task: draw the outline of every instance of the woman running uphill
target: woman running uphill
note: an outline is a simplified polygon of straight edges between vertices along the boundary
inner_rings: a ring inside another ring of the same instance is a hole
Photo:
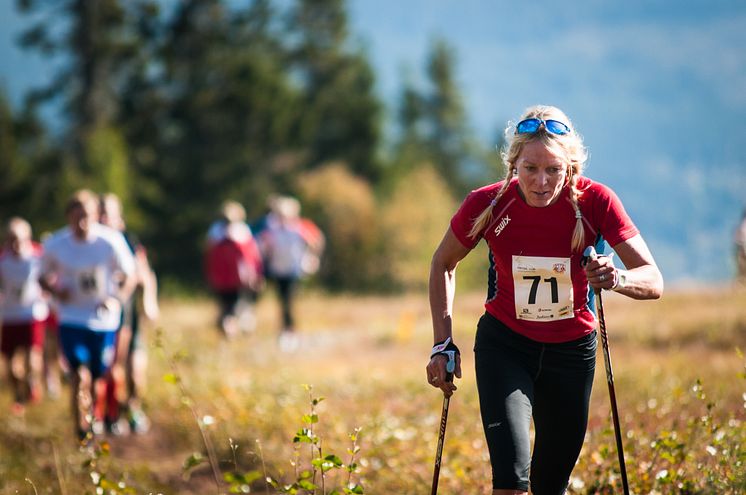
[[[596,357],[595,322],[589,298],[592,289],[614,290],[634,299],[656,299],[663,293],[663,279],[645,242],[612,189],[581,176],[588,153],[565,113],[554,107],[538,106],[529,108],[517,124],[508,128],[503,160],[508,169],[505,180],[471,191],[452,219],[449,228],[432,258],[429,289],[435,345],[426,369],[429,383],[449,396],[457,387],[446,381],[446,350],[456,350],[452,334],[452,313],[456,265],[484,238],[489,246],[490,260],[489,285],[484,314],[478,323],[474,349],[477,382],[482,420],[491,459],[494,495],[526,495],[530,485],[533,495],[555,495],[564,493],[584,440]],[[601,244],[605,239],[613,248],[628,270],[616,269],[610,256],[601,256],[584,266],[580,264],[585,246]],[[532,454],[529,434],[532,417],[536,431]],[[455,375],[461,377],[460,360],[457,353]]]

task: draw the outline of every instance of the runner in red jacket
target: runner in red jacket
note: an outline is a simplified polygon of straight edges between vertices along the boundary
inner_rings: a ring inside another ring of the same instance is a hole
[[[239,203],[229,200],[223,205],[221,218],[209,228],[205,258],[205,273],[208,284],[217,297],[220,309],[218,325],[227,337],[234,337],[239,331],[250,332],[255,329],[256,322],[253,308],[258,294],[263,285],[263,272],[262,259],[256,242],[249,227],[245,222],[245,211]]]

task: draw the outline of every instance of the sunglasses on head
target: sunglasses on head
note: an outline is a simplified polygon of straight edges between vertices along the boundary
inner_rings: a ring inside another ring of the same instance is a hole
[[[535,133],[543,126],[547,132],[558,135],[564,135],[570,133],[571,129],[565,124],[559,121],[550,119],[546,120],[535,118],[530,118],[523,120],[516,125],[515,134]]]

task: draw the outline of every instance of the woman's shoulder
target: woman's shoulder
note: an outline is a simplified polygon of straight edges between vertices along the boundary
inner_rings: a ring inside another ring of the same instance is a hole
[[[602,183],[583,176],[578,178],[578,179],[576,188],[580,191],[582,196],[598,198],[608,198],[614,196],[613,190],[608,186]]]
[[[583,211],[592,216],[600,212],[623,209],[623,205],[619,197],[613,189],[605,184],[585,178],[581,181],[578,181],[577,186],[580,192],[578,200],[579,205]]]
[[[502,188],[506,182],[502,179],[501,181],[483,186],[480,187],[471,191],[468,196],[474,198],[478,198],[486,200],[488,202],[492,200]],[[514,182],[517,183],[517,179],[511,180],[511,187]]]
[[[479,187],[470,191],[463,200],[460,210],[467,210],[470,212],[469,217],[473,216],[477,212],[481,212],[495,197],[502,183],[500,182]]]
[[[72,235],[71,229],[67,226],[65,226],[55,231],[46,238],[42,243],[44,251],[52,251],[60,248],[60,246],[71,243]]]
[[[493,184],[484,185],[472,190],[468,194],[468,196],[483,196],[490,195],[488,194],[493,191],[497,188],[496,186],[501,183],[491,183]]]

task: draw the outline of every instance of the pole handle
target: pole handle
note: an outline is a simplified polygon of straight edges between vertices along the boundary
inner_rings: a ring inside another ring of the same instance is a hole
[[[446,369],[446,373],[445,382],[453,382],[453,375],[455,370],[455,366],[456,362],[455,359],[456,351],[445,351],[444,353],[447,358]]]
[[[583,253],[583,258],[582,262],[584,266],[589,261],[596,260],[598,256],[598,255],[594,247],[595,246],[590,245],[585,248],[585,249]]]

